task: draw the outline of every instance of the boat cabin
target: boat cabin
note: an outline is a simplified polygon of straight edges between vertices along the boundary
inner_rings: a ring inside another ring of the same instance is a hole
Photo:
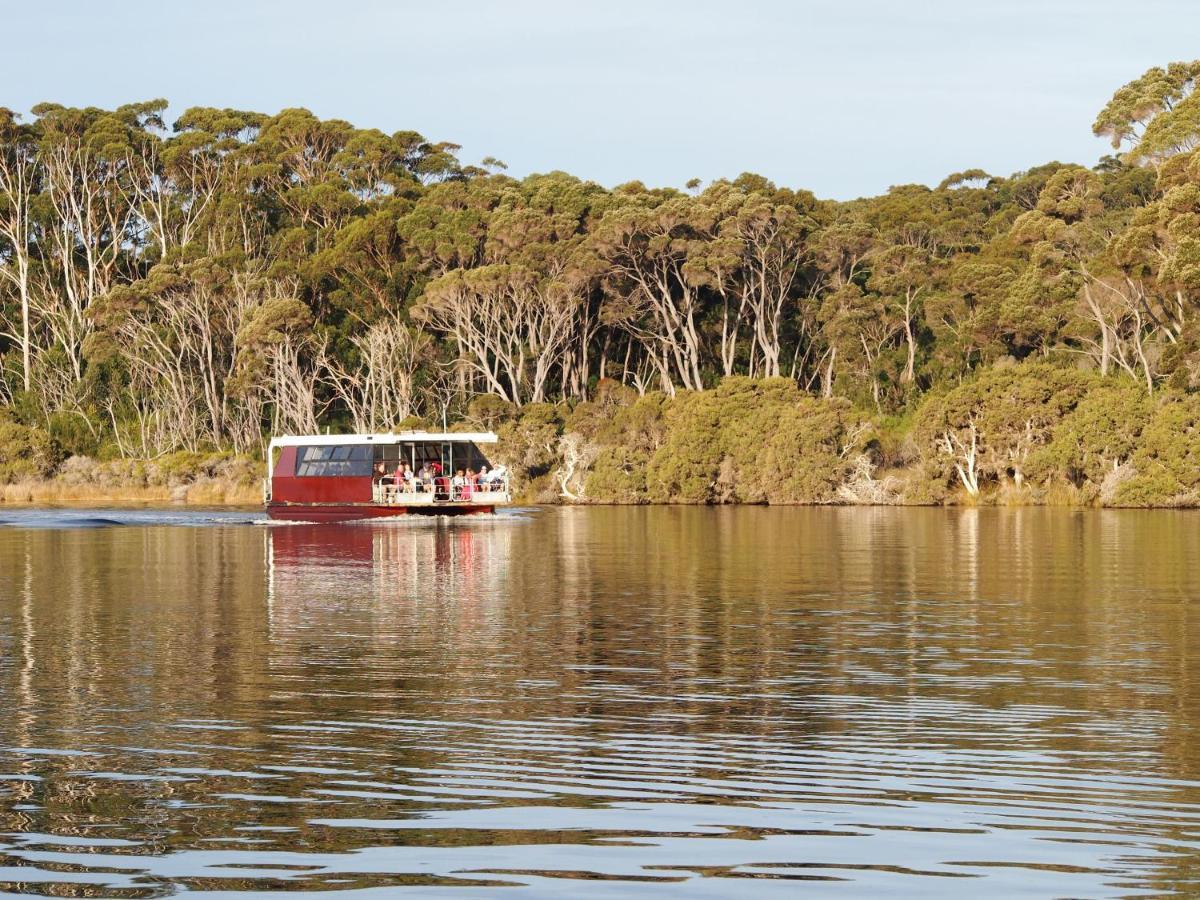
[[[271,440],[268,456],[268,477],[265,487],[266,508],[271,517],[315,521],[335,521],[412,513],[436,513],[489,512],[512,501],[507,473],[491,463],[480,446],[498,442],[495,433],[411,432],[378,434],[284,436]]]

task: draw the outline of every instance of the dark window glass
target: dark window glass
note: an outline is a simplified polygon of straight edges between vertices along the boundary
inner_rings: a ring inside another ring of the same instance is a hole
[[[402,451],[401,446],[396,444],[382,444],[373,446],[374,456],[375,461],[381,460],[388,464],[389,470],[393,470],[400,459],[407,460],[408,454],[406,449]],[[363,449],[373,449],[364,447]]]
[[[296,475],[302,477],[354,477],[371,476],[371,447],[367,445],[333,445],[329,446],[303,447],[298,448]]]

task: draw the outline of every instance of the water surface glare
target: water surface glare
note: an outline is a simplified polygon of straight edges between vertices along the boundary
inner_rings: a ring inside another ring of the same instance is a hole
[[[66,896],[155,897],[186,891],[340,890],[344,896],[597,896],[861,896],[1155,896],[1200,893],[1200,703],[1192,688],[1200,655],[1200,514],[1181,512],[1010,510],[565,508],[518,510],[492,517],[353,525],[266,525],[253,513],[2,512],[0,534],[0,891]]]

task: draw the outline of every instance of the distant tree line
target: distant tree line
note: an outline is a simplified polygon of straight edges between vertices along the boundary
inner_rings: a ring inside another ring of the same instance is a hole
[[[162,99],[108,110],[40,104],[26,117],[0,110],[0,419],[44,432],[65,454],[151,458],[179,450],[260,453],[267,434],[325,429],[386,430],[408,422],[461,418],[479,397],[494,397],[516,416],[526,405],[594,402],[602,384],[624,385],[632,398],[707,391],[734,377],[785,379],[810,398],[844,401],[876,422],[899,421],[999,367],[1037,363],[1135,389],[1140,397],[1181,396],[1200,387],[1200,100],[1194,92],[1200,61],[1152,69],[1115,93],[1093,127],[1116,151],[1093,168],[1053,162],[1005,178],[974,169],[951,175],[935,188],[905,184],[873,198],[833,203],[750,174],[678,190],[631,183],[608,189],[558,171],[514,180],[494,158],[466,166],[453,144],[432,142],[413,132],[383,133],[291,108],[274,116],[231,110],[191,108],[167,127]],[[968,409],[930,434],[969,491],[986,414]],[[1029,421],[1030,452],[1052,440]],[[1021,461],[995,468],[1020,481]]]

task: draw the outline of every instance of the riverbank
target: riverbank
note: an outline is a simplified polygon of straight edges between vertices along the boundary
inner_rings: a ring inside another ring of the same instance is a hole
[[[1200,391],[1164,390],[1151,394],[1135,381],[1039,362],[991,368],[951,390],[928,396],[904,416],[884,416],[840,398],[817,398],[788,379],[727,378],[708,391],[642,394],[615,382],[600,382],[589,400],[572,405],[532,403],[517,407],[492,396],[476,397],[454,429],[495,431],[500,441],[488,454],[511,473],[517,502],[542,504],[663,505],[1061,506],[1066,507],[1192,508],[1200,505]],[[68,457],[50,434],[38,428],[9,423],[0,430],[0,498],[0,503],[144,503],[257,504],[260,500],[264,462],[226,451],[171,453],[148,460]]]
[[[55,479],[0,485],[0,506],[109,507],[171,505],[206,506],[262,506],[261,486],[241,483],[210,480],[180,485],[156,485],[92,486],[64,483]]]
[[[249,506],[262,504],[261,464],[249,458],[218,452],[205,454],[179,453],[148,460],[129,459],[97,460],[84,456],[70,456],[47,474],[21,474],[0,485],[0,506],[132,506],[169,504]]]

